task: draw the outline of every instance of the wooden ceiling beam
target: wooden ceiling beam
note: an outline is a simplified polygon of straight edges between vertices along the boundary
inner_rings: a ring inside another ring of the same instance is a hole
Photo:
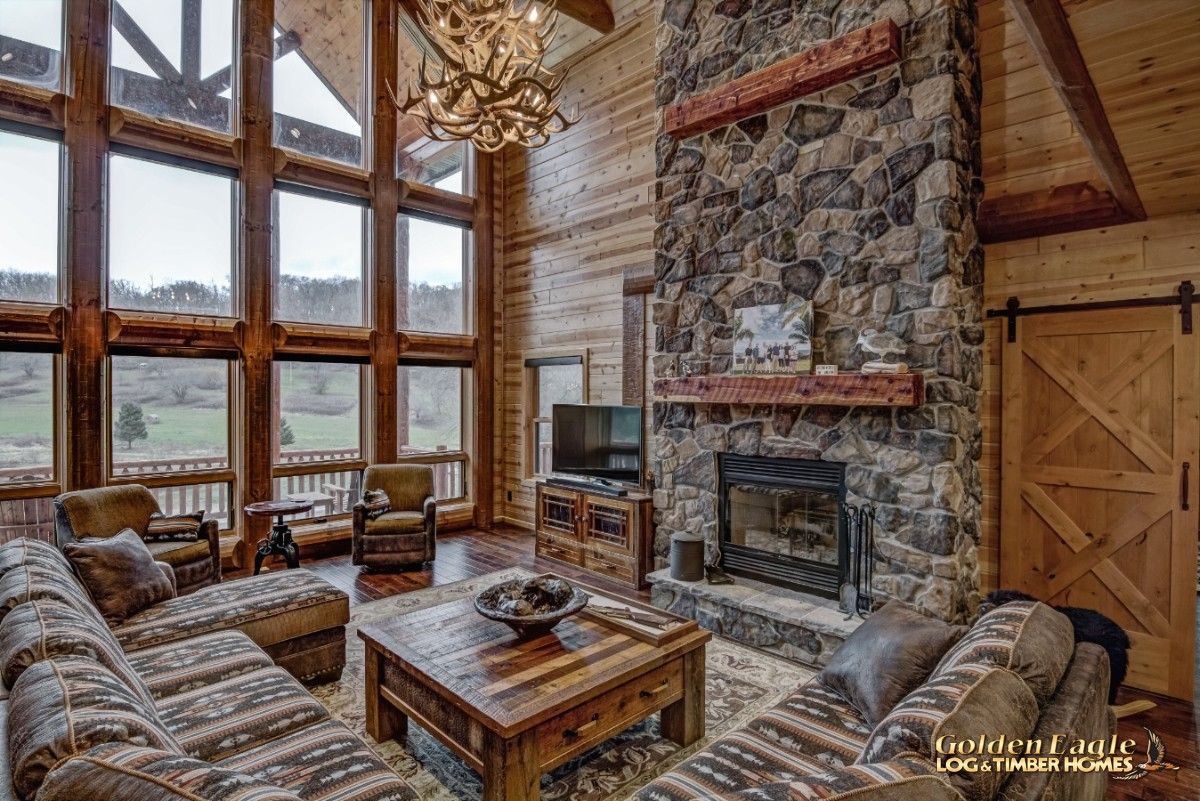
[[[1049,75],[1052,84],[1079,132],[1085,147],[1120,208],[1133,220],[1145,219],[1146,215],[1135,184],[1122,156],[1120,148],[1060,0],[1009,0],[1009,5],[1034,54]]]
[[[558,0],[556,7],[559,12],[574,19],[603,34],[611,33],[615,28],[615,18],[608,0]]]
[[[978,226],[981,242],[988,244],[1110,226],[1132,222],[1136,219],[1121,207],[1110,191],[1094,189],[1086,181],[1049,190],[1010,195],[984,200],[979,207]]]

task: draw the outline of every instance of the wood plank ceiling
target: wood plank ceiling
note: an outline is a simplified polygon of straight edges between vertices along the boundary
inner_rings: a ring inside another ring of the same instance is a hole
[[[1200,3],[1189,0],[1061,0],[1071,28],[1147,214],[1154,218],[1200,208],[1200,148],[1195,147],[1200,131]],[[981,67],[983,82],[982,134],[985,201],[1083,184],[1101,192],[1108,189],[1049,77],[1006,0],[984,0],[980,3]]]

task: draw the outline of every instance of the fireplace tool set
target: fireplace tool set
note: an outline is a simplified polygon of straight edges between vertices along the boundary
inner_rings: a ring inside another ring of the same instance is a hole
[[[874,528],[876,513],[874,506],[863,504],[858,505],[844,503],[841,511],[848,544],[847,580],[840,586],[840,609],[847,614],[847,619],[857,615],[864,618],[873,611],[874,601],[872,586],[874,551]]]

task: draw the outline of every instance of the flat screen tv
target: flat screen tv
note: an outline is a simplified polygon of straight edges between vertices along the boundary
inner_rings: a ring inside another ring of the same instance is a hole
[[[641,481],[642,439],[642,409],[634,406],[572,405],[559,404],[552,407],[552,471],[556,473],[638,485]]]

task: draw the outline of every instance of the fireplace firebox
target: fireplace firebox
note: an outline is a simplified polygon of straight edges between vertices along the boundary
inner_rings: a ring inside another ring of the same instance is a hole
[[[722,567],[727,573],[763,581],[826,598],[839,599],[839,590],[848,579],[850,552],[846,507],[845,464],[803,459],[755,457],[719,454],[719,511]]]

